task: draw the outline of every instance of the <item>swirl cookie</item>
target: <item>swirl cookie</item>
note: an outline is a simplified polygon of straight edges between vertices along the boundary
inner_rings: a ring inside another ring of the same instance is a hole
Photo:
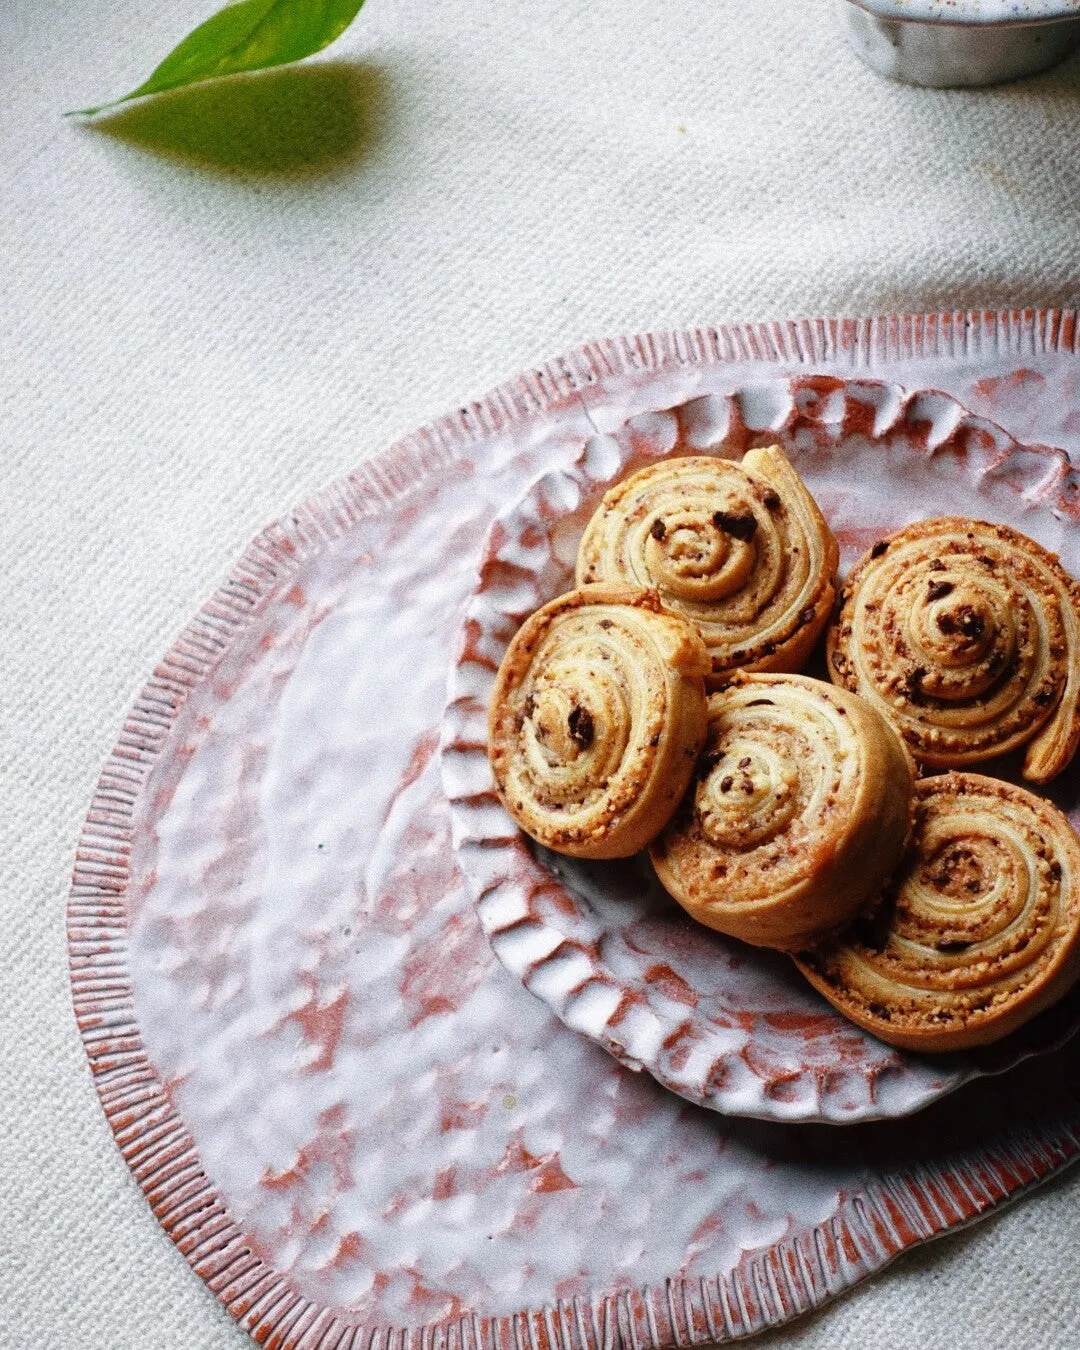
[[[1080,843],[1065,817],[1052,805],[1019,787],[980,775],[954,772],[921,780],[916,786],[916,823],[911,850],[875,914],[856,922],[840,939],[798,957],[798,968],[837,1010],[887,1043],[918,1051],[951,1051],[981,1045],[1000,1038],[1061,997],[1080,974]]]
[[[609,490],[587,527],[578,551],[577,584],[600,582],[657,588],[663,603],[696,624],[710,653],[713,685],[734,668],[767,671],[795,671],[805,663],[832,610],[838,548],[817,506],[786,457],[776,446],[748,451],[740,463],[704,456],[668,459],[645,468]]]
[[[866,901],[875,897],[902,854],[911,823],[913,766],[895,729],[871,707],[848,692],[800,675],[738,674],[708,701],[708,735],[695,778],[674,820],[649,849],[664,888],[696,919],[712,928],[757,945],[796,950],[845,925]]]
[[[625,857],[639,850],[666,824],[687,785],[706,732],[704,678],[710,662],[700,637],[689,621],[662,608],[655,594],[593,585],[564,595],[537,610],[515,635],[498,672],[489,711],[489,756],[498,791],[512,817],[528,835],[555,851],[586,858]]]
[[[939,518],[915,523],[878,542],[858,563],[843,590],[843,604],[828,633],[828,667],[833,680],[865,697],[894,721],[916,759],[932,769],[971,766],[1025,744],[1024,777],[1043,783],[1065,769],[1080,742],[1080,589],[1051,553],[1008,526],[957,518]]]

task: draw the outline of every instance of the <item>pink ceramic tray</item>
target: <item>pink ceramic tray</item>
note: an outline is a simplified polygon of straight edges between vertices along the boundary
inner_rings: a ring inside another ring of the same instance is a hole
[[[498,662],[524,616],[572,586],[578,540],[609,485],[671,452],[739,456],[749,446],[779,441],[799,470],[841,543],[841,574],[878,538],[918,518],[944,513],[1007,521],[1059,553],[1067,569],[1080,576],[1080,532],[1074,528],[1078,480],[1062,450],[1022,445],[1000,427],[941,392],[910,392],[880,381],[795,375],[641,414],[585,443],[575,463],[546,473],[496,516],[484,545],[476,588],[467,605],[444,730],[443,773],[459,859],[477,897],[481,922],[501,960],[568,1025],[590,1036],[629,1066],[647,1069],[664,1085],[697,1103],[724,1112],[784,1120],[849,1122],[908,1114],[985,1072],[999,1072],[1059,1040],[1080,1018],[1080,996],[1006,1040],[975,1054],[931,1058],[895,1051],[833,1011],[785,960],[708,932],[667,899],[645,857],[621,864],[587,864],[542,851],[520,834],[496,800],[486,753],[486,714]],[[1053,796],[1080,828],[1080,774],[1068,773],[1054,785]],[[1014,763],[994,769],[1020,782]]]
[[[1069,444],[1078,424],[1073,316],[1019,315],[721,330],[599,345],[536,372],[406,441],[264,532],[153,673],[102,776],[80,844],[68,916],[75,1009],[103,1104],[123,1152],[166,1230],[231,1313],[265,1343],[309,1349],[588,1350],[684,1345],[741,1335],[815,1307],[912,1244],[972,1220],[1073,1160],[1080,1105],[1072,1046],[968,1086],[901,1125],[793,1126],[728,1119],[672,1095],[566,1028],[496,962],[450,849],[450,815],[435,757],[455,641],[491,521],[547,473],[572,470],[590,441],[702,397],[740,395],[811,372],[948,390],[1026,439]]]

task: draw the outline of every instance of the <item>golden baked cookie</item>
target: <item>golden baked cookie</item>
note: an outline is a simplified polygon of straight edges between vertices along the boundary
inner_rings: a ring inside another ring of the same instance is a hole
[[[489,755],[498,790],[510,814],[527,834],[553,850],[585,858],[621,858],[637,852],[666,824],[687,785],[706,733],[704,677],[710,664],[699,634],[687,620],[662,608],[656,594],[606,586],[589,586],[566,594],[537,610],[516,633],[498,671],[489,711]]]
[[[828,669],[833,680],[862,695],[894,720],[916,760],[933,769],[975,765],[1026,743],[1024,778],[1043,783],[1065,769],[1080,742],[1080,589],[1051,553],[1009,526],[961,518],[945,517],[917,522],[878,542],[857,564],[842,591],[843,603],[828,632]]]
[[[586,528],[578,553],[577,583],[605,582],[657,588],[664,604],[695,622],[710,653],[713,685],[729,670],[796,671],[805,663],[833,608],[838,548],[814,500],[779,447],[749,450],[739,463],[707,456],[666,459],[649,466],[611,488]]]
[[[916,822],[911,848],[875,912],[858,920],[839,939],[798,956],[798,967],[820,993],[851,1020],[890,1044],[918,1051],[956,1051],[997,1040],[1061,997],[1080,975],[1080,843],[1064,815],[1048,802],[1017,786],[981,775],[954,772],[921,780],[916,786]]]
[[[712,928],[757,945],[795,951],[846,924],[865,902],[875,898],[902,854],[911,823],[914,766],[894,728],[869,705],[848,692],[802,675],[734,674],[727,685],[708,699],[708,736],[694,781],[673,821],[649,849],[661,883],[692,917]]]

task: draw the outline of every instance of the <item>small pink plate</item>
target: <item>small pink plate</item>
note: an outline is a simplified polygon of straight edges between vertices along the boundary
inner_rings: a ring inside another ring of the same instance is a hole
[[[894,1050],[848,1022],[810,988],[787,959],[726,938],[691,921],[663,892],[645,855],[623,863],[586,863],[552,854],[527,840],[514,826],[495,796],[486,756],[486,709],[499,661],[512,634],[532,609],[572,587],[577,544],[585,524],[609,485],[658,457],[692,453],[737,458],[750,446],[781,442],[815,496],[841,544],[843,571],[880,536],[922,516],[952,514],[1006,521],[1059,553],[1066,568],[1080,576],[1080,537],[1072,527],[1078,481],[1062,451],[1026,446],[942,392],[909,394],[894,384],[796,376],[637,414],[591,437],[574,461],[535,480],[497,517],[489,530],[474,594],[467,608],[444,733],[443,772],[459,861],[477,898],[480,919],[500,960],[564,1021],[623,1061],[695,1103],[726,1113],[792,1121],[852,1122],[910,1114],[982,1074],[1001,1072],[1027,1056],[1057,1045],[1080,1021],[1078,996],[1018,1033],[978,1053],[929,1057]],[[1069,772],[1052,793],[1080,825],[1078,774]]]

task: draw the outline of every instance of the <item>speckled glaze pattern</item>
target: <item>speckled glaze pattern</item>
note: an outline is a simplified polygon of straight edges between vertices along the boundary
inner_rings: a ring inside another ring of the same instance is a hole
[[[859,5],[871,12],[887,18],[959,25],[1031,24],[1080,15],[1080,0],[855,0]]]
[[[497,514],[553,470],[572,473],[590,441],[698,398],[732,396],[769,426],[791,370],[861,370],[869,358],[910,372],[910,385],[984,382],[974,398],[1024,417],[1039,435],[1062,431],[1060,392],[1077,371],[1073,315],[1019,315],[715,330],[602,343],[535,372],[401,443],[265,531],[152,672],[103,771],[78,848],[67,920],[73,1000],[94,1079],[117,1142],[164,1228],[225,1307],[261,1344],[305,1350],[653,1350],[741,1336],[818,1306],[910,1245],[974,1219],[1065,1165],[1080,1152],[1074,1048],[971,1085],[902,1126],[798,1127],[727,1118],[684,1101],[567,1028],[496,961],[451,850],[451,819],[436,756],[448,678],[483,542]],[[933,456],[924,467],[948,491],[950,467]],[[1025,459],[1033,484],[1050,461],[1037,451]],[[834,407],[836,387],[798,386]]]

